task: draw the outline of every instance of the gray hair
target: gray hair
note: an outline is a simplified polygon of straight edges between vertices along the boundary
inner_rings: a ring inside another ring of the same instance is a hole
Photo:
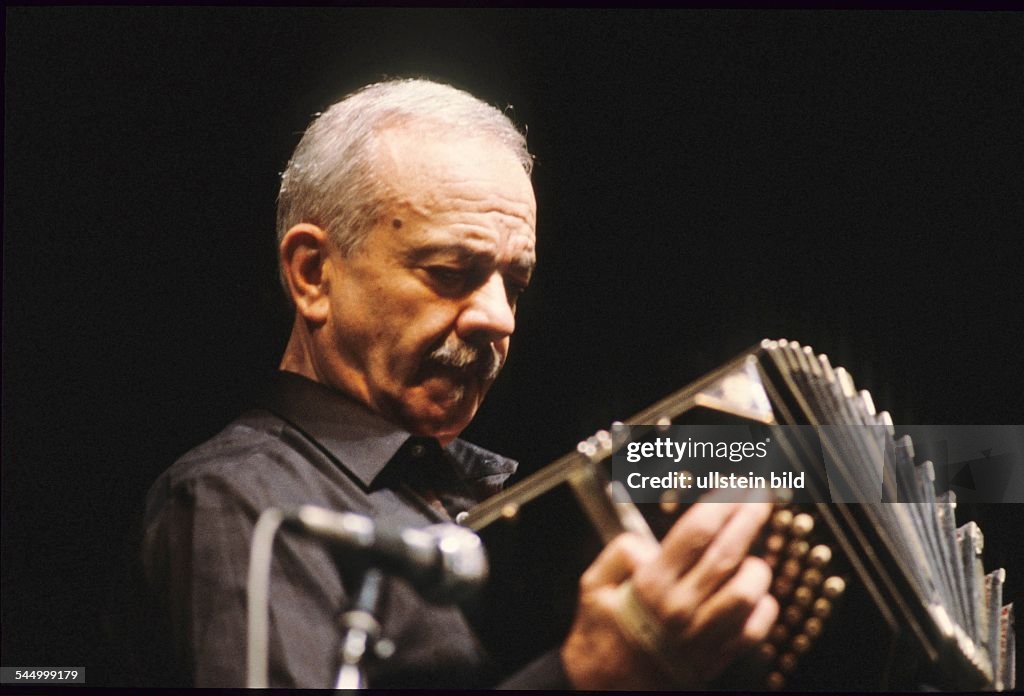
[[[388,191],[376,172],[376,133],[413,123],[435,129],[444,134],[493,137],[517,156],[527,174],[531,173],[533,161],[523,135],[503,112],[454,87],[421,79],[404,79],[371,84],[337,102],[316,118],[307,129],[282,175],[277,212],[277,236],[279,244],[290,227],[303,222],[314,224],[326,230],[331,239],[345,255],[354,250],[386,211]]]

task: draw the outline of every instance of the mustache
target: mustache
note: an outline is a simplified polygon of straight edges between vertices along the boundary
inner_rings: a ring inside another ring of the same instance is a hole
[[[474,372],[481,380],[492,380],[496,378],[503,365],[496,348],[490,345],[483,348],[457,340],[447,341],[428,355],[427,360],[433,363],[452,368]]]

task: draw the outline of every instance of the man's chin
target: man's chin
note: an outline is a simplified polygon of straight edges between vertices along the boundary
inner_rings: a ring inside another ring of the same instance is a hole
[[[449,385],[443,389],[432,388],[426,385],[421,392],[405,402],[404,419],[406,427],[415,434],[439,438],[445,444],[456,437],[469,425],[476,413],[482,400],[483,395],[480,390],[469,386],[457,386]]]

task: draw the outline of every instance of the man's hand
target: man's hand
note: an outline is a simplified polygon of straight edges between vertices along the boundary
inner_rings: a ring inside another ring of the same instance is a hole
[[[568,676],[577,689],[632,689],[699,688],[718,675],[733,659],[765,637],[778,614],[778,603],[767,593],[772,573],[765,561],[747,555],[751,544],[771,514],[771,505],[752,496],[751,502],[715,502],[723,496],[713,493],[686,511],[660,543],[625,533],[611,542],[581,578],[576,620],[562,649],[562,659]],[[623,628],[619,617],[630,601],[639,604],[664,637],[658,655],[653,655]],[[619,586],[627,580],[633,584],[629,598]]]

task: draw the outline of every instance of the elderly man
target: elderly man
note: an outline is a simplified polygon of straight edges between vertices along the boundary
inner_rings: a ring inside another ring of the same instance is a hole
[[[166,614],[178,661],[188,681],[200,687],[244,685],[245,595],[248,549],[255,520],[266,507],[312,504],[369,515],[395,525],[422,526],[450,519],[501,487],[515,463],[457,439],[473,417],[508,354],[518,298],[530,282],[535,262],[536,211],[525,139],[501,112],[452,87],[420,80],[372,84],[331,107],[308,128],[283,176],[278,215],[281,274],[296,315],[278,375],[262,402],[166,471],[149,494],[143,555],[147,576]],[[721,671],[736,654],[765,635],[778,610],[767,592],[770,570],[746,551],[770,511],[765,503],[701,503],[690,510],[660,544],[625,534],[607,547],[581,579],[575,622],[563,645],[505,683],[514,686],[601,688],[698,686]],[[287,534],[277,543],[271,584],[270,684],[329,688],[338,665],[339,623],[354,588],[327,549]],[[491,686],[510,676],[496,674],[459,609],[426,604],[402,579],[389,578],[381,622],[396,649],[392,658],[369,666],[372,687]]]

